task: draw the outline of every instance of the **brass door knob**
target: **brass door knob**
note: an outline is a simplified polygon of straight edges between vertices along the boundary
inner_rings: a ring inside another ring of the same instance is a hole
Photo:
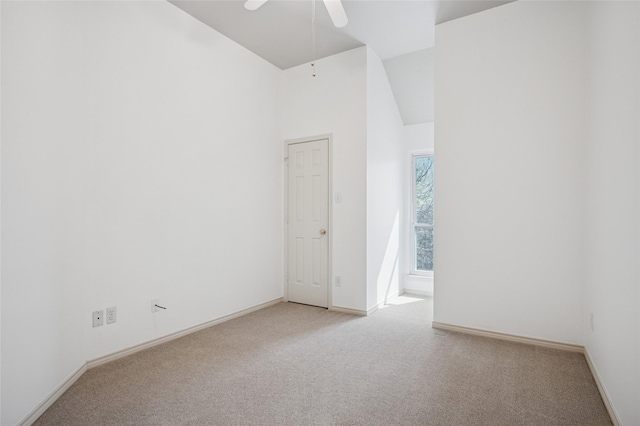
[[[322,229],[319,231],[320,235],[326,235],[327,232],[326,229]]]

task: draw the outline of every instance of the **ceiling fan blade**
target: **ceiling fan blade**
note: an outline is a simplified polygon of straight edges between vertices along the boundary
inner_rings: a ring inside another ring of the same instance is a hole
[[[247,0],[244,5],[245,8],[249,10],[256,10],[265,3],[266,3],[267,0]]]
[[[327,9],[335,27],[340,28],[344,26],[348,23],[348,19],[344,10],[341,0],[324,0],[324,3]]]

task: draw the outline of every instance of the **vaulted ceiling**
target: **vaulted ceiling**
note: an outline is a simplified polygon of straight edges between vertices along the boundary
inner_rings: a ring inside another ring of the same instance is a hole
[[[424,79],[429,78],[428,67],[433,65],[432,55],[426,50],[434,46],[435,25],[510,2],[501,0],[341,0],[349,20],[347,25],[341,28],[334,27],[322,0],[316,0],[316,59],[325,57],[361,46],[367,45],[384,61],[405,125],[432,119],[433,114],[425,103],[423,85],[428,84]],[[314,60],[311,31],[312,0],[270,0],[254,11],[245,10],[244,0],[168,0],[174,5],[283,70]],[[416,87],[422,87],[419,91],[411,90]]]

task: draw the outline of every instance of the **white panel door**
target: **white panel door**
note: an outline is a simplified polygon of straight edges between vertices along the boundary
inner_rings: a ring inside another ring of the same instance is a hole
[[[328,307],[328,160],[328,139],[289,145],[288,168],[288,282],[288,301],[324,307]]]

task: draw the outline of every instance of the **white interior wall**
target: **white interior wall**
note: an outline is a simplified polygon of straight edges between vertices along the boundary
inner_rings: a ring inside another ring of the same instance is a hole
[[[412,201],[412,189],[411,182],[413,178],[412,169],[413,165],[412,158],[415,153],[434,153],[434,122],[423,123],[403,126],[403,152],[402,156],[403,168],[403,203],[405,207],[401,224],[403,248],[402,265],[403,281],[402,279],[403,290],[412,293],[422,295],[433,295],[433,276],[423,276],[411,275],[413,267],[412,246],[413,242],[412,229],[412,213],[411,209]]]
[[[593,2],[590,6],[591,73],[589,137],[587,141],[587,212],[586,293],[583,320],[585,325],[586,347],[606,391],[613,403],[618,418],[623,425],[640,425],[640,298],[640,206],[640,123],[640,4],[636,2]],[[588,317],[593,314],[593,331]]]
[[[403,210],[402,183],[402,138],[403,124],[382,61],[371,49],[367,47],[367,97],[366,104],[367,116],[366,191],[367,196],[366,225],[367,251],[366,261],[367,275],[367,311],[399,293],[401,261],[400,224]]]
[[[136,343],[184,329],[282,296],[281,265],[282,230],[280,138],[277,109],[280,70],[169,4],[154,5],[120,3],[93,3],[86,12],[91,31],[87,31],[88,74],[92,80],[90,95],[94,100],[92,123],[94,150],[88,182],[90,195],[87,208],[93,254],[89,279],[95,287],[86,300],[90,309],[118,305],[123,331],[111,326],[89,331],[89,359]],[[169,309],[151,316],[149,307],[152,296]]]
[[[515,2],[436,26],[436,143],[435,176],[437,196],[435,246],[435,321],[445,323],[583,345],[584,217],[584,142],[587,136],[586,103],[586,4],[577,2]]]
[[[15,425],[85,361],[247,308],[282,296],[282,187],[278,106],[279,70],[166,2],[2,2],[2,265],[2,425]],[[91,311],[117,305],[118,322],[92,329]],[[156,314],[150,313],[150,298],[158,297],[169,309]]]
[[[12,266],[2,270],[2,389],[3,406],[13,408],[3,413],[2,424],[14,424],[84,361],[254,304],[245,297],[254,293],[256,303],[278,297],[281,285],[279,252],[273,250],[273,240],[281,245],[280,204],[271,202],[282,194],[279,122],[274,116],[278,71],[185,15],[163,6],[50,4],[30,3],[18,5],[2,3],[3,98],[2,165],[2,264]],[[334,190],[337,180],[347,195],[350,209],[334,210],[334,223],[345,231],[343,242],[357,251],[341,250],[344,261],[339,263],[334,247],[334,260],[346,273],[347,291],[334,291],[334,305],[364,309],[364,271],[347,263],[363,261],[368,247],[358,243],[357,215],[374,205],[358,197],[372,169],[355,160],[367,150],[367,157],[376,152],[376,145],[367,146],[362,108],[365,70],[363,48],[318,63],[351,82],[330,94],[326,89],[339,81],[305,82],[306,65],[283,73],[282,87],[290,89],[281,112],[307,107],[318,114],[298,112],[284,122],[287,138],[318,135],[338,132],[339,173],[334,172]],[[621,418],[637,423],[638,373],[638,340],[623,338],[638,335],[638,273],[635,267],[590,243],[587,255],[607,262],[588,273],[587,309],[595,313],[596,330],[586,343],[618,405]],[[638,192],[637,126],[629,115],[615,144],[632,159],[604,150],[597,132],[606,137],[621,117],[613,116],[592,128],[590,162],[605,155],[608,167],[587,174],[593,191],[588,203],[609,202],[619,208],[591,211],[587,228],[598,223],[592,242],[629,249],[629,256],[638,259],[638,198],[626,198],[612,188]],[[637,89],[637,58],[631,48],[625,53],[609,48],[637,37],[636,8],[626,12],[595,9],[608,19],[597,29],[606,41],[594,47],[594,56],[630,66],[620,84],[610,68],[596,67],[592,84],[600,98],[591,114],[635,111],[615,102],[604,87]],[[262,258],[260,277],[269,276],[259,287],[248,283],[257,278],[238,263],[239,240],[254,238],[265,227],[224,231],[238,214],[249,220],[255,202],[264,204],[261,212],[277,231],[260,237],[253,258]],[[118,324],[90,329],[90,310],[118,305]],[[145,315],[150,293],[172,307],[163,317]],[[608,291],[610,267],[617,261],[622,267],[615,284],[619,292]],[[310,107],[293,93],[303,87],[319,103]],[[630,355],[620,364],[609,349],[611,345],[620,345]],[[619,212],[628,212],[618,226],[607,228],[601,218],[619,219]],[[234,117],[229,125],[210,118],[230,114]],[[503,293],[514,294],[499,284],[485,290]],[[622,171],[603,184],[600,179],[618,168]],[[569,39],[582,30],[571,20]],[[245,200],[229,196],[236,191],[249,192]],[[554,130],[561,133],[572,126],[555,124]],[[456,177],[454,164],[448,163],[450,173],[442,177]],[[636,240],[622,232],[635,228]],[[222,185],[234,174],[236,185]],[[342,124],[340,112],[354,120]],[[575,152],[570,148],[562,151],[568,159]],[[336,101],[347,102],[335,114]],[[624,323],[626,311],[636,323]],[[635,178],[629,187],[626,172]],[[552,53],[562,58],[562,47]],[[251,116],[252,126],[242,125]],[[182,60],[198,66],[181,65]]]
[[[433,77],[434,69],[434,48],[430,47],[385,60],[384,65],[391,86],[404,124],[410,126],[434,121],[434,81]]]
[[[2,358],[2,410],[0,424],[15,425],[84,362],[85,349],[84,330],[91,322],[91,309],[84,305],[84,296],[87,289],[85,223],[83,197],[86,192],[87,140],[89,112],[84,71],[82,29],[83,7],[73,3],[58,4],[22,2],[2,2],[2,165]]]
[[[549,3],[518,2],[440,26],[436,50],[437,126],[436,180],[438,193],[436,262],[438,273],[435,320],[554,340],[583,343],[620,425],[639,423],[640,375],[640,221],[640,129],[637,122],[640,115],[640,4],[631,2]],[[490,235],[473,229],[477,222],[470,201],[474,201],[468,180],[478,179],[477,192],[488,186],[492,190],[482,202],[504,218],[497,237],[487,244],[481,239]],[[523,246],[544,249],[540,236],[553,244],[544,257],[536,256],[533,268],[521,263],[515,268],[496,241],[520,254]],[[502,214],[506,203],[526,205],[526,194],[544,195],[543,210],[534,217],[528,212],[511,208],[511,217]],[[516,272],[509,286],[521,291],[533,309],[519,302],[500,280],[510,271]],[[523,172],[537,178],[533,162],[558,186],[550,191],[551,181],[545,179],[523,186]],[[488,262],[494,267],[493,282],[480,275],[476,280],[471,273]],[[479,308],[500,313],[505,322],[478,312]],[[457,303],[478,319],[472,322],[455,308]],[[531,291],[532,287],[548,300],[543,306]],[[477,262],[472,261],[468,247],[476,248]],[[546,214],[547,205],[555,210],[556,219]],[[521,312],[517,318],[509,315],[515,305]],[[524,162],[521,156],[529,150],[530,162]],[[510,186],[507,181],[518,181],[520,190]],[[476,64],[471,76],[467,70],[469,63]],[[562,267],[546,258],[555,255]],[[513,128],[535,140],[509,131]],[[566,293],[576,281],[583,284]],[[501,40],[485,33],[501,33]],[[556,237],[546,232],[552,224]],[[503,238],[509,234],[515,237],[511,243]],[[525,85],[540,92],[530,94]],[[481,45],[490,46],[493,52],[481,49]],[[453,273],[454,261],[461,273]],[[454,184],[461,192],[453,195]]]
[[[367,47],[362,47],[316,61],[317,77],[312,77],[309,63],[282,71],[281,82],[281,118],[283,139],[287,140],[332,134],[332,165],[333,203],[332,222],[333,230],[329,230],[332,240],[332,306],[362,311],[366,309],[366,153],[367,125],[366,121],[367,89],[366,77],[367,69]],[[342,287],[334,286],[335,276],[342,276]],[[341,203],[334,199],[338,193],[341,197]]]

